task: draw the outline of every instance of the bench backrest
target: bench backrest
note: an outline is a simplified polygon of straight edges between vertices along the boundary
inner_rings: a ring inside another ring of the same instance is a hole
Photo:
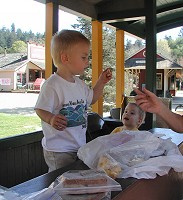
[[[43,152],[41,142],[43,135],[42,131],[36,131],[38,132],[34,132],[15,136],[11,137],[5,138],[0,139],[0,156],[1,160],[0,171],[0,185],[1,185],[8,188],[16,185],[36,177],[45,173],[49,170],[44,160]]]

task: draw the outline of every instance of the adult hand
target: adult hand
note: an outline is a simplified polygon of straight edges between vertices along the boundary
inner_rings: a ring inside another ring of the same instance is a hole
[[[141,107],[141,109],[145,111],[145,112],[156,113],[160,112],[160,111],[164,105],[162,102],[155,94],[144,88],[143,89],[142,91],[141,91],[137,89],[134,89],[134,91],[138,94],[135,96],[136,104]]]

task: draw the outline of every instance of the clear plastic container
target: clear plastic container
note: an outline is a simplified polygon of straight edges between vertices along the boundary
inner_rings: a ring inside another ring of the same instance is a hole
[[[54,189],[57,193],[64,194],[83,194],[98,193],[112,191],[121,191],[122,189],[120,184],[111,178],[102,170],[91,169],[89,170],[74,170],[68,171],[64,173],[55,180],[55,185]]]

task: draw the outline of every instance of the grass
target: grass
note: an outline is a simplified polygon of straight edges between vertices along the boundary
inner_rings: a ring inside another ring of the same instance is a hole
[[[9,136],[18,135],[25,133],[34,132],[32,131],[40,130],[41,128],[41,123],[40,118],[36,115],[28,115],[12,114],[8,114],[0,113],[0,138],[9,137]]]

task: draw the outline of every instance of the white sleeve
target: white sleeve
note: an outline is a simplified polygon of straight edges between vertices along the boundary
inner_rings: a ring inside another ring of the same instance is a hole
[[[58,97],[56,92],[54,88],[47,84],[43,84],[43,85],[40,92],[39,96],[34,109],[40,109],[51,112],[52,114],[59,103]]]

